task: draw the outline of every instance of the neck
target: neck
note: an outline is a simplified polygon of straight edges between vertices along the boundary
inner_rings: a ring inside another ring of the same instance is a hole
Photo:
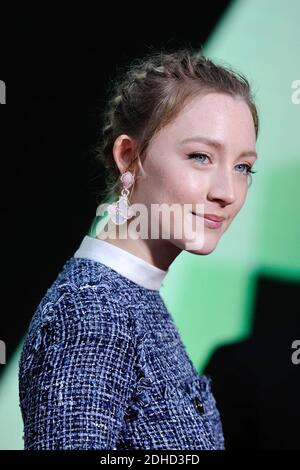
[[[182,250],[170,242],[170,240],[154,239],[141,239],[143,238],[131,239],[128,233],[127,225],[126,223],[116,227],[116,234],[112,237],[105,232],[105,237],[103,236],[105,228],[96,237],[129,252],[145,261],[162,270],[167,271],[169,267]]]

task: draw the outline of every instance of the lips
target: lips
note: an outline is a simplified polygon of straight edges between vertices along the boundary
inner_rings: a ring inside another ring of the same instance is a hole
[[[221,222],[226,219],[224,218],[226,217],[219,216],[212,214],[198,214],[193,212],[194,216],[195,215],[201,216],[209,220],[217,222]]]
[[[204,214],[204,216],[206,219],[218,222],[223,222],[221,221],[225,220],[225,217],[215,215],[211,214]]]

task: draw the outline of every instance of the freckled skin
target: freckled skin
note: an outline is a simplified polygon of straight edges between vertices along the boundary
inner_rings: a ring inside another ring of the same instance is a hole
[[[215,249],[222,235],[227,229],[244,204],[248,192],[249,178],[246,174],[245,165],[253,166],[256,157],[249,156],[239,157],[242,152],[248,150],[255,151],[256,143],[255,129],[251,111],[244,100],[226,94],[212,92],[205,95],[199,95],[190,100],[173,121],[163,128],[152,138],[142,163],[144,173],[136,169],[136,179],[130,201],[131,204],[138,203],[146,204],[150,211],[151,204],[191,204],[191,210],[195,210],[198,204],[203,204],[204,212],[222,215],[227,218],[219,229],[204,228],[202,247],[198,249],[187,249],[187,239],[183,236],[180,240],[174,237],[174,224],[171,224],[170,239],[153,240],[149,239],[127,240],[116,239],[107,241],[127,250],[162,269],[166,269],[183,249],[201,255],[207,255]],[[129,136],[123,134],[117,138],[114,147],[114,158],[121,172],[125,171],[134,142]],[[224,147],[222,151],[201,142],[190,142],[183,145],[179,144],[182,140],[199,135],[223,142]],[[208,155],[197,161],[190,158],[187,155],[195,152]],[[184,223],[191,224],[191,218],[194,229],[195,219],[190,216],[190,220],[184,219]]]

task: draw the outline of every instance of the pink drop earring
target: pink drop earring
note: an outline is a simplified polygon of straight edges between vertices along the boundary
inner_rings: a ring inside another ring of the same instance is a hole
[[[126,222],[127,220],[135,215],[133,210],[129,205],[128,197],[129,193],[129,187],[131,187],[134,182],[134,175],[129,171],[127,171],[121,175],[120,179],[123,187],[121,191],[121,195],[119,199],[115,202],[106,207],[111,219],[116,225],[120,225]]]

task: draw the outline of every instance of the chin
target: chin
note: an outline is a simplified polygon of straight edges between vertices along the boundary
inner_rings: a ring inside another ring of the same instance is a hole
[[[201,255],[208,255],[212,253],[216,248],[218,243],[218,241],[213,243],[204,242],[204,243],[200,248],[194,247],[189,247],[189,242],[185,242],[185,246],[184,250],[191,253]]]
[[[201,248],[203,249],[196,250],[192,249],[188,250],[185,251],[189,251],[187,252],[195,254],[200,255],[205,255],[203,256],[211,254],[214,250],[216,248],[209,249]]]

